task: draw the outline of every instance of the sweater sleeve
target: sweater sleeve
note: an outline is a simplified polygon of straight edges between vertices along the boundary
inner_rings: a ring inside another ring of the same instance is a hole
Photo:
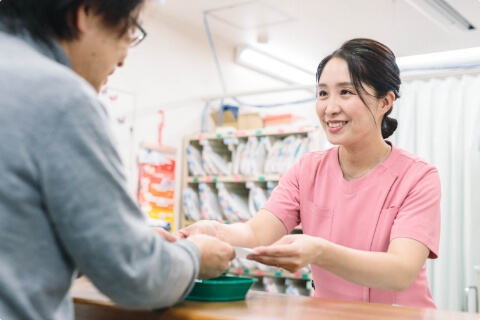
[[[44,196],[47,215],[58,240],[67,257],[66,261],[70,261],[93,282],[98,289],[120,305],[133,308],[160,308],[170,306],[183,299],[190,291],[198,274],[200,255],[199,250],[193,242],[186,240],[170,243],[151,230],[145,222],[145,218],[128,189],[123,166],[113,142],[106,111],[93,94],[74,94],[73,98],[59,103],[60,107],[59,115],[51,121],[49,135],[40,140],[49,142],[38,146],[36,153],[38,165],[41,173],[40,186]]]

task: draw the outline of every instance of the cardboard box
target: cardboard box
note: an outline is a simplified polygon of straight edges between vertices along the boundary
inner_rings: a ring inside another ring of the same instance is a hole
[[[263,119],[259,113],[240,113],[238,117],[238,129],[240,130],[259,129],[263,128]]]
[[[269,114],[265,116],[265,126],[277,125],[286,124],[290,124],[294,122],[295,120],[295,116],[289,113],[285,114]]]
[[[263,128],[264,124],[262,116],[256,112],[239,112],[238,107],[232,106],[224,106],[223,111],[223,117],[221,125],[220,123],[219,116],[221,111],[216,111],[211,113],[212,120],[214,121],[216,128],[221,127],[228,127],[233,128],[237,130],[243,130],[256,129]]]
[[[223,113],[222,125],[219,125],[219,112],[217,111],[210,114],[212,119],[214,122],[216,127],[232,127],[236,129],[238,129],[238,123],[233,112],[229,110],[224,110]]]

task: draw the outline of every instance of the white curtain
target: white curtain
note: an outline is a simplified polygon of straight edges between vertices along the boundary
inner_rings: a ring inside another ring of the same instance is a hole
[[[480,76],[463,75],[440,78],[404,81],[401,91],[402,97],[395,102],[392,116],[399,121],[397,130],[390,140],[397,146],[420,156],[438,168],[442,186],[442,222],[439,259],[429,260],[427,266],[430,285],[434,299],[439,309],[460,311],[464,310],[464,297],[465,287],[480,284],[478,276],[473,267],[480,264]]]

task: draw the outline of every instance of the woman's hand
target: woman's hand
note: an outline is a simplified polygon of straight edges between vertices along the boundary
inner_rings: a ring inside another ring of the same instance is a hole
[[[217,237],[217,233],[216,226],[220,223],[213,220],[201,220],[191,225],[177,231],[173,233],[173,236],[178,239],[185,239],[192,235],[202,234]]]
[[[169,232],[162,228],[158,227],[151,227],[155,232],[159,234],[166,240],[170,242],[175,242],[175,241],[188,238],[189,236],[201,234],[217,237],[216,226],[218,223],[217,221],[209,220],[201,220],[191,225],[172,233]]]
[[[305,235],[286,235],[270,246],[264,246],[253,248],[254,253],[247,256],[248,260],[253,260],[264,264],[283,268],[291,272],[295,272],[317,260],[322,253],[324,248],[329,243],[326,240],[316,237]]]
[[[247,222],[238,222],[230,224],[226,224],[213,220],[204,220],[198,221],[193,224],[178,231],[172,234],[178,239],[185,239],[198,234],[208,235],[216,238],[235,246],[250,248],[261,245],[268,245],[279,239],[287,234],[284,224],[273,214],[262,208],[256,215]]]

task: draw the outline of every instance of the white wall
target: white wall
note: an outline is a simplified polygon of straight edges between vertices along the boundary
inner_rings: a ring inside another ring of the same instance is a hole
[[[112,88],[134,93],[136,97],[136,124],[134,130],[136,148],[142,140],[157,143],[157,124],[160,118],[156,113],[159,108],[165,111],[165,124],[162,136],[162,144],[178,148],[176,202],[178,211],[180,189],[182,141],[184,136],[200,132],[202,111],[205,104],[204,98],[221,95],[222,87],[205,31],[193,29],[181,24],[162,14],[161,7],[149,10],[144,17],[143,25],[148,33],[144,41],[137,47],[131,49],[123,67],[118,69],[110,78],[107,85]],[[234,48],[223,40],[214,38],[217,55],[219,59],[227,92],[239,92],[286,86],[285,84],[233,63]],[[304,97],[305,93],[292,92],[254,99],[248,97],[242,98],[250,103],[267,103],[293,101],[300,97]],[[316,120],[313,103],[295,106],[295,112],[305,112],[309,118]],[[278,111],[285,112],[285,107]]]
[[[147,37],[138,47],[131,49],[126,61],[125,66],[117,70],[108,83],[110,87],[135,93],[137,98],[137,119],[136,134],[138,139],[144,139],[156,141],[156,110],[162,108],[166,114],[166,125],[164,129],[163,143],[180,147],[181,139],[184,135],[194,133],[200,130],[200,123],[199,118],[204,104],[203,97],[222,95],[222,88],[205,32],[201,30],[195,30],[180,24],[161,14],[161,6],[159,11],[146,15],[144,25],[148,33]],[[228,91],[238,91],[279,86],[283,84],[237,65],[233,64],[233,48],[215,38],[215,43]]]

